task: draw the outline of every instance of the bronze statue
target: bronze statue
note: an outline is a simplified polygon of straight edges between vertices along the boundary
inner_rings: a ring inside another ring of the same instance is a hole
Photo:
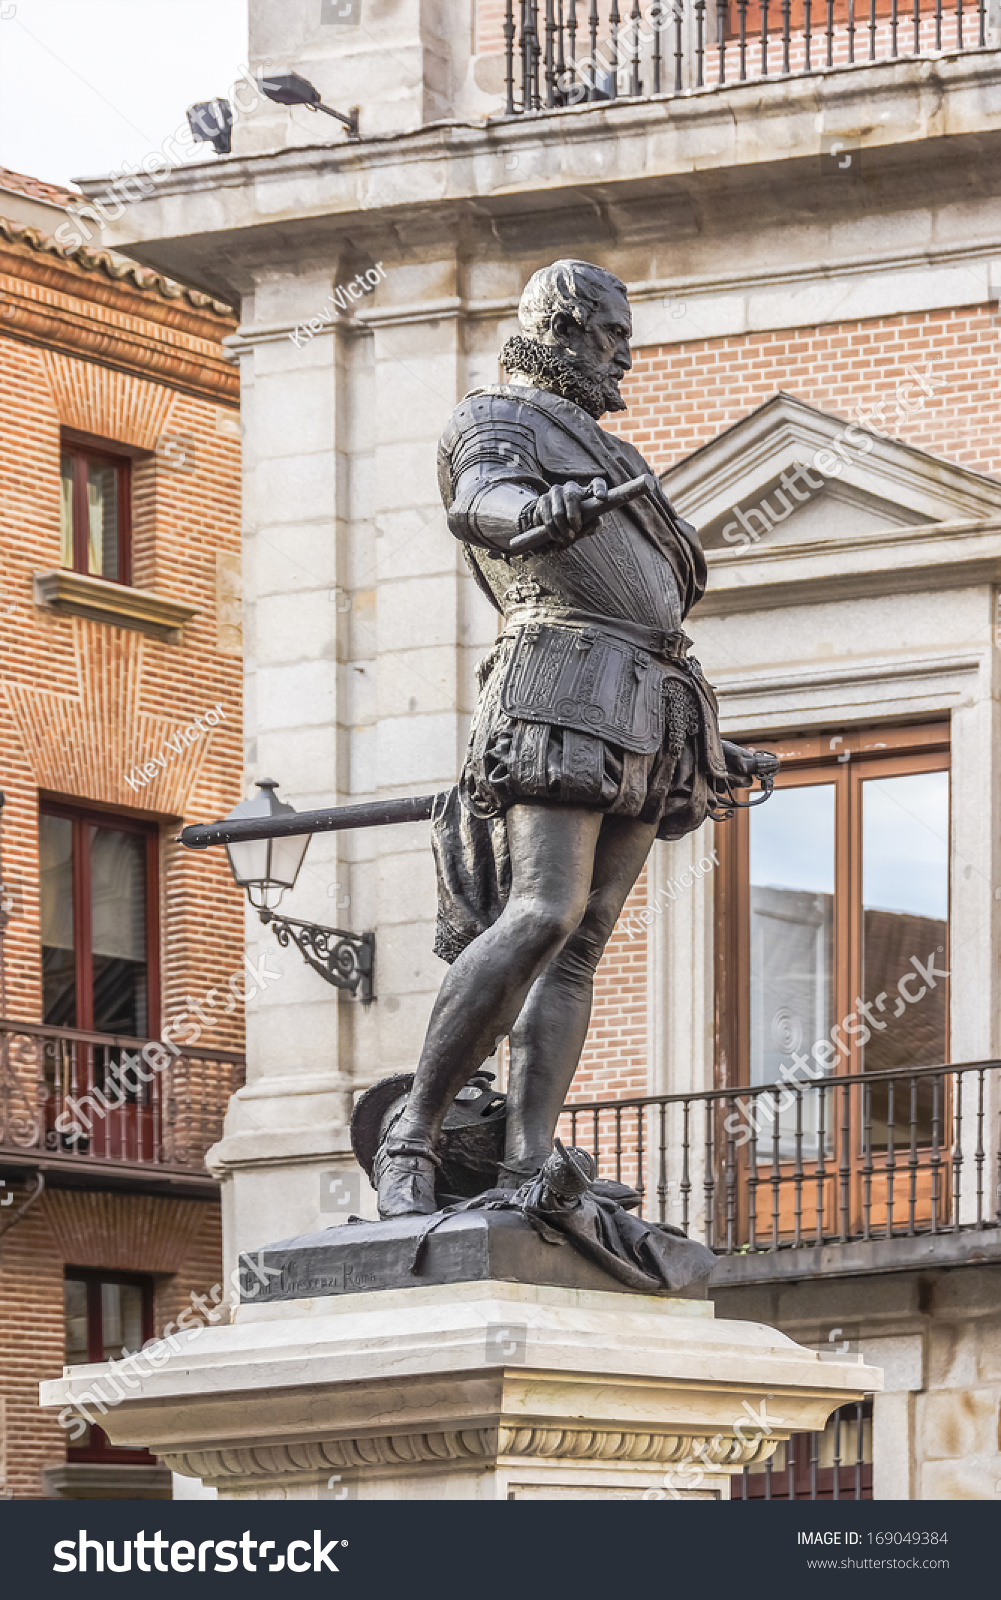
[[[436,1212],[443,1123],[458,1094],[504,1036],[511,1042],[505,1142],[496,1188],[524,1192],[552,1154],[555,1128],[588,1031],[594,969],[655,838],[680,838],[733,802],[731,788],[774,773],[776,759],[720,740],[715,697],[690,652],[682,621],[704,592],[706,567],[698,535],[673,509],[637,449],[597,425],[602,414],[625,409],[618,385],[630,367],[631,320],[625,286],[608,271],[585,262],[563,259],[533,274],[520,300],[521,332],[500,353],[510,381],[471,392],[454,411],[439,446],[439,482],[448,520],[479,585],[504,617],[503,632],[480,669],[480,694],[460,781],[433,817],[439,892],[438,952],[452,963],[440,988],[410,1092],[384,1128],[372,1168],[381,1217]]]

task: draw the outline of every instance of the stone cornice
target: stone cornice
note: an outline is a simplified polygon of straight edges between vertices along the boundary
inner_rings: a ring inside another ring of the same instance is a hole
[[[221,405],[239,406],[239,380],[222,348],[222,338],[233,331],[235,319],[194,305],[182,294],[173,300],[138,286],[124,275],[118,280],[97,269],[86,271],[71,259],[11,235],[17,230],[0,229],[0,334],[124,371]]]
[[[34,573],[35,602],[68,615],[77,616],[135,630],[170,643],[180,643],[182,626],[198,614],[196,608],[162,595],[65,569]]]
[[[906,178],[920,206],[932,191],[947,194],[955,161],[967,147],[982,168],[1001,131],[990,96],[1001,75],[997,50],[870,64],[794,78],[715,87],[674,98],[662,96],[477,123],[444,122],[354,144],[294,147],[188,166],[160,179],[155,194],[130,206],[120,244],[133,258],[232,298],[251,287],[256,269],[286,258],[327,260],[345,235],[385,252],[424,250],[476,233],[492,235],[506,254],[537,253],[559,234],[609,246],[657,237],[683,240],[701,233],[711,194],[732,222],[736,211],[763,217],[754,196],[798,195],[806,216],[819,209],[815,166],[824,137],[836,133],[866,150],[867,171],[884,170],[899,207]],[[854,215],[852,195],[840,190],[825,197],[828,224],[840,211]],[[102,179],[86,183],[88,193],[101,195]],[[874,100],[886,111],[873,120]]]
[[[693,612],[693,623],[712,617],[853,599],[972,587],[1001,582],[1001,521],[965,525],[943,524],[891,530],[854,537],[779,545],[770,550],[711,550],[706,553],[710,577],[708,591]]]
[[[783,731],[871,724],[875,720],[886,721],[938,717],[971,700],[989,665],[990,647],[986,642],[983,650],[918,656],[890,655],[879,661],[843,662],[826,667],[770,668],[740,674],[713,669],[713,681],[719,698],[721,727],[727,738],[777,737]]]

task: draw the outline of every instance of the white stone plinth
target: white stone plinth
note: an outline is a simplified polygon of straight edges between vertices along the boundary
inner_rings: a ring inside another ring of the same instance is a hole
[[[364,1293],[239,1308],[232,1323],[177,1337],[157,1370],[116,1382],[126,1396],[99,1419],[114,1445],[151,1448],[174,1471],[200,1478],[226,1498],[492,1499],[641,1498],[650,1491],[697,1498],[727,1498],[730,1473],[767,1458],[790,1432],[820,1429],[833,1409],[881,1387],[881,1373],[858,1363],[825,1360],[763,1324],[715,1320],[710,1302],[490,1282]],[[115,1364],[71,1368],[62,1379],[41,1385],[43,1405],[59,1408],[110,1396]]]

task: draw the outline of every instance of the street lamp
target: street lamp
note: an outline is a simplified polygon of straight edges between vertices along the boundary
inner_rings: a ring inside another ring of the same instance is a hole
[[[295,72],[284,74],[271,74],[260,79],[260,85],[265,96],[277,103],[291,106],[298,105],[313,112],[321,111],[345,124],[349,138],[355,140],[360,137],[359,128],[360,107],[354,106],[346,114],[327,106],[322,102],[319,91],[307,80]]]
[[[309,832],[282,837],[229,843],[225,847],[235,882],[246,890],[250,904],[259,911],[272,909],[279,904],[285,890],[293,888],[311,838]],[[256,782],[260,793],[238,804],[227,816],[227,821],[293,815],[295,808],[277,797],[277,781],[267,778]]]
[[[266,779],[256,782],[260,793],[238,804],[226,817],[225,823],[262,823],[278,830],[263,838],[239,839],[225,844],[232,875],[265,925],[271,926],[281,947],[294,943],[307,963],[331,985],[357,995],[365,1003],[373,1000],[374,933],[357,934],[275,914],[285,891],[295,885],[312,833],[291,831],[295,808],[278,798],[276,780]]]

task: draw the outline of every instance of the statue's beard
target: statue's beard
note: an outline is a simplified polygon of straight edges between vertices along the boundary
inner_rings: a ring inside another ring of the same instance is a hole
[[[620,386],[621,380],[615,368],[601,374],[599,380],[603,398],[605,402],[605,410],[610,412],[627,410],[626,403],[622,396]]]
[[[596,420],[608,411],[626,410],[615,369],[605,370],[581,366],[556,347],[516,334],[506,342],[500,354],[501,365],[510,373],[526,376],[537,386],[562,395],[578,405]]]

